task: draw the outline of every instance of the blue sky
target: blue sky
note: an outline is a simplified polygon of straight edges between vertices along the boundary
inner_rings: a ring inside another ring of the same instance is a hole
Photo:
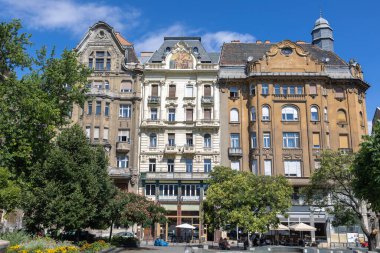
[[[99,20],[104,20],[120,32],[129,40],[134,43],[137,51],[157,49],[165,36],[181,36],[185,35],[202,36],[202,40],[209,50],[218,50],[221,44],[236,39],[247,42],[258,40],[268,40],[277,42],[285,39],[311,41],[310,33],[315,21],[319,15],[322,6],[323,15],[330,23],[334,31],[335,45],[335,52],[342,58],[347,61],[352,58],[356,59],[362,66],[364,72],[365,80],[372,85],[367,94],[367,114],[368,120],[372,120],[375,108],[380,105],[378,97],[380,93],[380,53],[378,46],[380,39],[380,1],[374,0],[364,0],[360,1],[348,0],[291,0],[287,1],[273,0],[237,0],[233,1],[221,0],[217,1],[205,0],[180,1],[164,0],[159,1],[153,0],[94,1],[78,0],[0,0],[0,20],[8,20],[13,17],[22,19],[25,31],[33,34],[32,40],[35,44],[33,50],[45,45],[51,48],[55,45],[58,52],[65,48],[73,48],[92,24]]]

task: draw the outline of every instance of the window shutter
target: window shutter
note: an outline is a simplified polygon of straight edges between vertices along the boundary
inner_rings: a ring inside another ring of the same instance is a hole
[[[313,147],[320,147],[320,138],[319,133],[313,133]]]
[[[185,97],[193,97],[193,86],[191,85],[187,85],[186,88]]]
[[[152,85],[151,97],[152,96],[158,96],[158,85]]]
[[[211,109],[204,109],[204,119],[209,120],[211,119]]]
[[[186,112],[186,121],[193,121],[193,110],[191,109],[187,109]]]
[[[336,87],[335,90],[335,98],[344,98],[344,93],[343,88],[339,87]]]
[[[95,127],[94,130],[94,139],[99,139],[99,127]]]
[[[317,94],[317,86],[315,85],[310,85],[309,88],[310,86],[309,93],[313,95]]]
[[[103,134],[103,138],[104,140],[108,140],[109,133],[109,129],[108,128],[104,128]]]
[[[265,175],[270,176],[271,176],[272,172],[272,161],[270,160],[264,160],[264,171]]]
[[[176,95],[176,86],[174,85],[170,85],[169,88],[169,97],[175,97]]]
[[[211,96],[211,86],[209,85],[205,85],[204,88],[204,96]]]
[[[346,114],[345,113],[343,110],[338,110],[337,122],[347,122]]]

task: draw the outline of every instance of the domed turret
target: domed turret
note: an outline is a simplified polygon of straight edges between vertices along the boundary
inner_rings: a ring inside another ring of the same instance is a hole
[[[315,23],[314,27],[311,34],[312,36],[312,44],[316,45],[321,48],[321,49],[330,51],[334,51],[333,43],[334,43],[333,35],[333,31],[329,24],[329,22],[321,16],[321,17],[316,20]]]

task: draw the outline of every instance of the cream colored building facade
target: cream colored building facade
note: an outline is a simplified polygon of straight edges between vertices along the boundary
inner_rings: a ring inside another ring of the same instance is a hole
[[[201,39],[197,37],[167,37],[161,46],[144,65],[144,78],[142,92],[142,101],[140,135],[140,160],[141,192],[149,198],[157,201],[166,208],[169,221],[156,231],[165,238],[169,239],[175,235],[175,226],[184,223],[188,223],[201,228],[200,215],[200,204],[202,200],[205,187],[205,182],[212,167],[220,164],[219,107],[219,88],[216,82],[217,78],[219,55],[207,53],[201,43]]]
[[[84,107],[74,106],[72,116],[72,121],[82,126],[91,142],[91,143],[103,145],[109,157],[109,174],[119,188],[137,191],[138,175],[138,134],[141,94],[140,86],[142,75],[142,68],[134,51],[133,44],[129,42],[106,23],[98,22],[91,27],[75,49],[79,55],[79,61],[94,70],[88,80],[89,89]]]

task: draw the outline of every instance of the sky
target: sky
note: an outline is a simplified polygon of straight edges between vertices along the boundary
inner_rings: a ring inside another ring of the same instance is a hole
[[[343,59],[347,61],[353,58],[361,64],[365,80],[372,86],[367,92],[367,119],[371,121],[376,107],[380,105],[379,95],[380,95],[380,52],[378,45],[380,41],[380,0],[290,0],[286,1],[276,0],[214,0],[193,0],[189,1],[159,0],[128,0],[118,1],[114,0],[102,1],[76,0],[0,0],[0,21],[8,21],[13,18],[20,18],[24,26],[23,31],[32,34],[33,52],[44,45],[51,49],[55,47],[58,53],[65,48],[72,49],[77,45],[90,26],[100,20],[107,22],[134,44],[137,52],[146,51],[153,51],[159,48],[165,36],[201,36],[203,44],[210,51],[219,51],[221,45],[232,40],[239,40],[243,42],[253,42],[257,40],[269,40],[275,43],[286,39],[295,40],[311,41],[311,33],[315,20],[319,17],[322,9],[322,16],[328,20],[334,31],[334,50]]]

